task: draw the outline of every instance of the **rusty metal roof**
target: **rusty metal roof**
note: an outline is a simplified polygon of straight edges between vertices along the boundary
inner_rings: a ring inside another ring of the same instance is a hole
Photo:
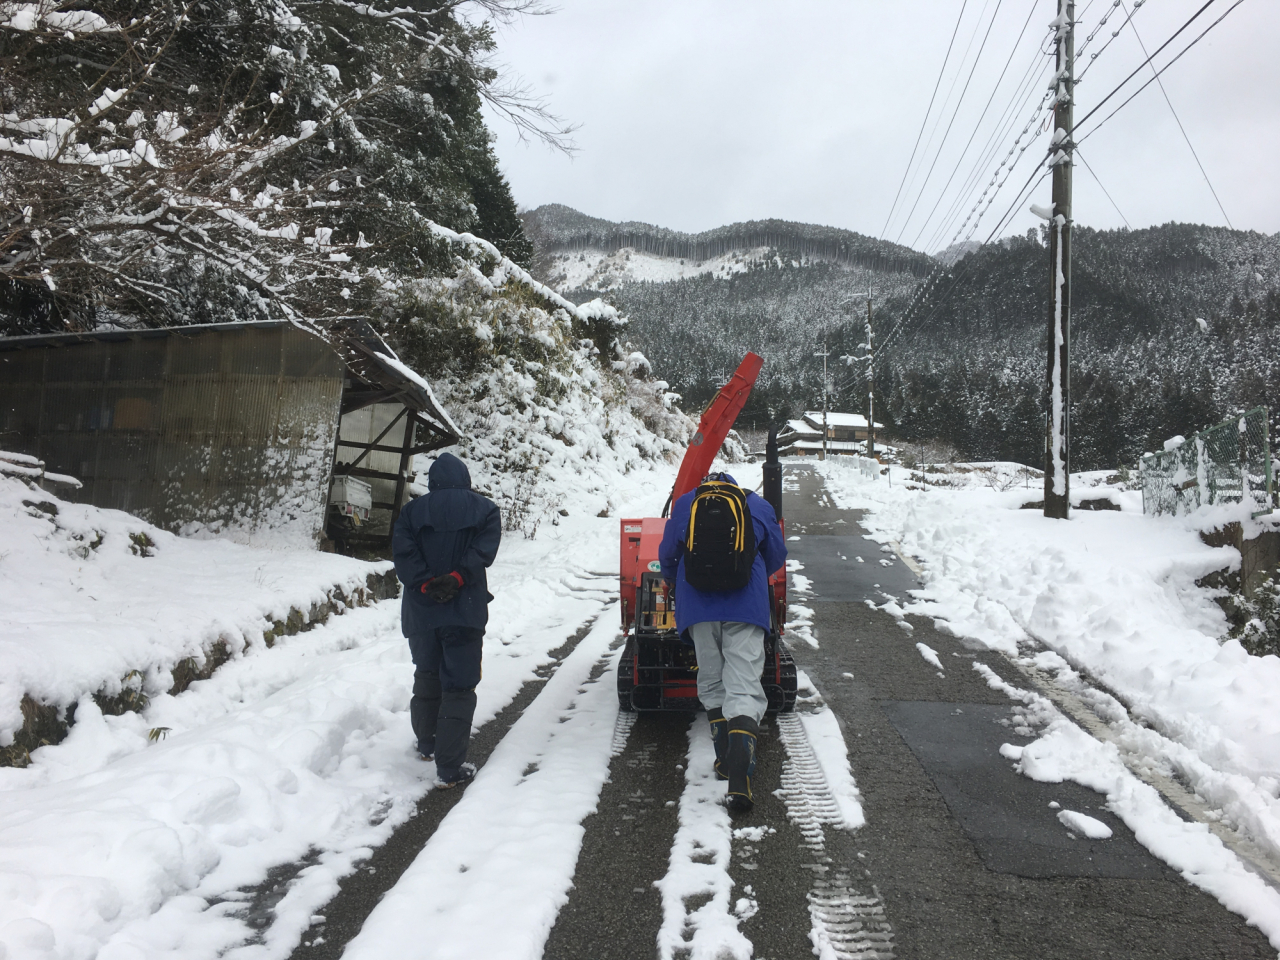
[[[364,317],[342,317],[333,321],[327,330],[308,324],[282,320],[268,320],[155,328],[121,329],[0,337],[0,351],[91,342],[116,342],[249,329],[270,329],[291,326],[328,343],[340,357],[353,381],[344,390],[341,410],[344,414],[371,404],[383,402],[398,402],[426,419],[422,423],[437,433],[440,441],[456,442],[460,437],[451,419],[421,382],[407,375],[386,359],[397,355]]]

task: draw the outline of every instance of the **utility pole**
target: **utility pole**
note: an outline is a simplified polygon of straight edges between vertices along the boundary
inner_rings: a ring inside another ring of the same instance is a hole
[[[874,354],[872,324],[872,293],[869,289],[867,296],[867,318],[866,325],[867,343],[868,417],[868,439],[867,454],[869,458],[874,459],[875,435],[874,410]]]
[[[819,459],[825,461],[827,453],[828,439],[828,392],[827,369],[827,359],[829,355],[828,348],[824,338],[823,351],[813,355],[822,357],[823,361],[823,428],[822,451]]]
[[[1048,354],[1047,375],[1049,402],[1047,414],[1044,483],[1044,517],[1066,519],[1069,514],[1070,393],[1069,389],[1072,191],[1074,68],[1074,28],[1075,0],[1058,0],[1058,15],[1053,24],[1056,34],[1056,56],[1054,126],[1049,163],[1052,168],[1052,216],[1050,223],[1051,296],[1048,323]]]

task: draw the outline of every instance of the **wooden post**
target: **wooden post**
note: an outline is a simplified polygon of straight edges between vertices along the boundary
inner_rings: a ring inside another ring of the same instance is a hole
[[[1065,519],[1069,517],[1070,431],[1070,308],[1071,264],[1073,111],[1074,83],[1074,0],[1059,0],[1055,29],[1057,38],[1056,73],[1057,98],[1054,108],[1054,131],[1049,161],[1053,171],[1053,215],[1050,221],[1050,259],[1051,293],[1048,323],[1048,404],[1046,432],[1044,490],[1044,517]]]

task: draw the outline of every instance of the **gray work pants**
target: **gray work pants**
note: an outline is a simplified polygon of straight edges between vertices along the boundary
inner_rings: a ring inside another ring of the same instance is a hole
[[[721,708],[726,719],[747,715],[759,724],[768,704],[760,680],[764,663],[764,629],[757,625],[730,621],[708,621],[693,624],[687,629],[693,640],[698,663],[697,681],[699,698],[705,709]]]

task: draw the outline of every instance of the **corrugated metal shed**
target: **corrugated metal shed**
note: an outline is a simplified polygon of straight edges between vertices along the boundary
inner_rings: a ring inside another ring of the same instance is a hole
[[[396,475],[382,505],[381,538],[403,501],[411,457],[404,451],[436,448],[457,441],[456,431],[425,388],[378,354],[394,355],[367,326],[353,320],[329,339],[290,322],[264,322],[0,339],[0,447],[37,456],[53,471],[77,476],[84,484],[77,497],[94,505],[125,510],[176,532],[315,543],[322,533],[341,421],[368,407],[393,409],[411,426],[400,430]]]

